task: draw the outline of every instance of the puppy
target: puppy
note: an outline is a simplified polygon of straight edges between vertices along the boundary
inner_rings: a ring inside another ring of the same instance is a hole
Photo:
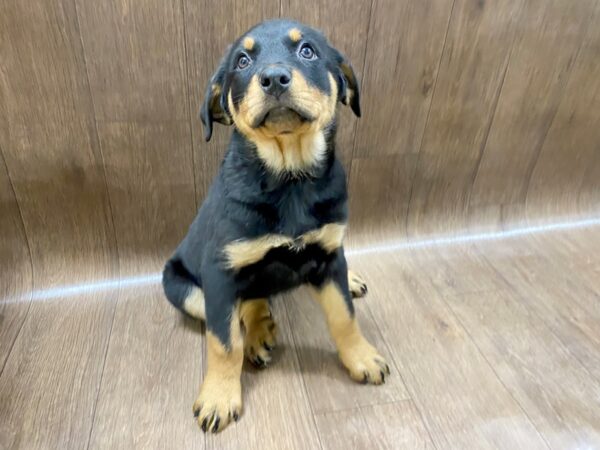
[[[365,383],[382,384],[390,370],[384,359],[363,336],[355,318],[352,297],[366,294],[366,286],[358,276],[348,272],[342,244],[348,215],[346,181],[343,169],[335,155],[336,111],[339,102],[350,106],[356,116],[360,116],[358,83],[350,64],[320,33],[302,24],[285,20],[273,20],[257,25],[232,44],[209,83],[201,111],[206,140],[210,140],[214,122],[234,126],[227,153],[216,178],[188,233],[166,265],[163,274],[163,287],[168,300],[187,315],[206,320],[207,370],[193,411],[203,431],[218,432],[232,420],[237,421],[242,409],[241,374],[244,355],[255,365],[266,366],[275,343],[276,327],[271,314],[269,300],[274,295],[301,285],[308,285],[323,310],[341,360],[353,379]]]

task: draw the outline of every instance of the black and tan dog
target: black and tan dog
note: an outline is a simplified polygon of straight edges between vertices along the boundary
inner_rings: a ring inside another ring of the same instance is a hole
[[[321,33],[295,22],[276,20],[262,23],[248,31],[231,46],[209,84],[201,114],[207,140],[211,138],[213,122],[235,125],[228,150],[216,179],[187,235],[165,267],[162,283],[170,303],[192,316],[205,319],[208,367],[199,395],[194,405],[194,413],[203,430],[216,432],[238,418],[242,408],[241,373],[244,354],[253,363],[263,367],[270,362],[276,331],[268,300],[271,296],[304,284],[310,286],[325,315],[342,362],[354,380],[366,383],[382,384],[390,369],[381,355],[364,338],[355,319],[352,298],[366,294],[366,286],[358,276],[348,272],[342,244],[347,216],[346,174],[334,154],[337,101],[350,106],[356,115],[360,116],[358,83],[350,65],[340,53],[330,46]]]

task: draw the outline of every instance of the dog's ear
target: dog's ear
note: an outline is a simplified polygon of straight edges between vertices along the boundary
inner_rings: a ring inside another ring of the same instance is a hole
[[[220,63],[218,69],[211,78],[205,91],[205,97],[200,112],[200,117],[204,127],[205,140],[209,141],[212,135],[213,126],[213,122],[217,122],[226,125],[232,125],[232,119],[227,107],[225,81],[227,57],[229,50],[228,48],[225,56]]]
[[[354,113],[357,117],[361,117],[360,102],[360,89],[358,81],[351,65],[347,59],[338,51],[334,49],[338,66],[338,79],[340,100],[344,105],[349,105]]]

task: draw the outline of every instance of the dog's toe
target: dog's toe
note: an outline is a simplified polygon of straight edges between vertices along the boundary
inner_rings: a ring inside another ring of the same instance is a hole
[[[384,358],[369,344],[365,342],[355,347],[348,349],[340,354],[342,361],[350,373],[350,376],[355,380],[363,384],[373,384],[377,385],[385,383],[386,376],[390,374],[390,369]]]
[[[271,363],[272,357],[272,352],[275,347],[276,341],[276,334],[277,330],[274,322],[272,316],[268,316],[257,322],[252,323],[247,331],[244,340],[244,349],[246,357],[253,365],[259,368],[265,368]]]
[[[350,292],[353,298],[358,298],[363,297],[367,294],[368,290],[366,282],[362,278],[361,276],[349,269],[348,274],[348,283]]]
[[[217,433],[227,426],[232,420],[237,421],[242,408],[241,387],[239,381],[225,380],[207,380],[203,385],[199,396],[194,404],[193,410],[194,416],[203,432]]]

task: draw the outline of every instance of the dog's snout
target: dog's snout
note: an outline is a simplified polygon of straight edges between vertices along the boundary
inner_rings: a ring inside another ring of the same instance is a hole
[[[278,97],[287,90],[291,83],[291,74],[289,70],[281,66],[271,66],[263,70],[260,76],[260,83],[263,90],[268,94]]]

